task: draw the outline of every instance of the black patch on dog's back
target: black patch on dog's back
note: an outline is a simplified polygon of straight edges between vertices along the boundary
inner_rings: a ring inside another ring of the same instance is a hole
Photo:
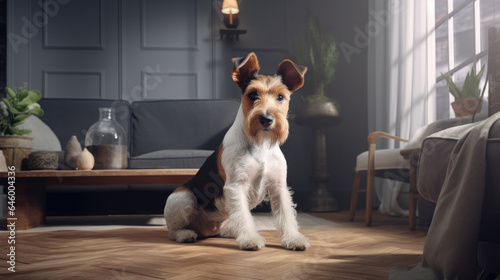
[[[212,211],[218,210],[217,209],[214,203],[216,198],[222,197],[224,182],[220,175],[217,164],[218,148],[214,153],[210,155],[193,178],[184,185],[186,187],[195,195],[197,202],[197,209],[202,210],[202,209]]]

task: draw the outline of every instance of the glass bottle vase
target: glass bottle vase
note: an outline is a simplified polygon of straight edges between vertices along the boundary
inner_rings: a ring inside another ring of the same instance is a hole
[[[125,130],[116,120],[113,108],[103,107],[99,109],[99,120],[91,126],[86,134],[85,143],[86,148],[93,154],[95,161],[94,169],[123,169],[127,168],[127,140]]]

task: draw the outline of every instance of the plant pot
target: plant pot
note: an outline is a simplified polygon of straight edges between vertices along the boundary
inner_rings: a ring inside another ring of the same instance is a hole
[[[326,127],[336,124],[340,121],[339,113],[334,102],[313,102],[305,104],[301,109],[295,119],[295,121],[298,125],[305,126],[312,128],[313,135],[312,160],[312,174],[311,179],[314,183],[312,190],[306,203],[306,210],[313,212],[330,212],[339,210],[338,204],[335,198],[330,192],[327,187],[330,176],[327,170],[326,135]]]
[[[298,125],[310,127],[325,127],[334,125],[340,122],[339,112],[335,103],[333,102],[311,102],[313,103],[308,103],[301,107],[301,108],[295,119],[295,121]]]
[[[468,116],[473,114],[480,100],[479,98],[466,98],[464,99],[460,99],[456,100],[452,103],[451,104],[456,116],[457,117]],[[477,112],[480,112],[482,107],[482,101],[480,105],[479,103],[479,108],[477,108]]]
[[[0,150],[2,150],[5,157],[7,166],[15,166],[15,170],[20,171],[18,170],[26,169],[29,154],[32,152],[33,146],[33,137],[14,135],[5,135],[0,137]]]

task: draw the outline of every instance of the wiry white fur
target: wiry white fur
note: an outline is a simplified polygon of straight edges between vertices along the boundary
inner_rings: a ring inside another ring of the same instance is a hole
[[[305,250],[309,245],[308,241],[298,230],[295,207],[292,201],[291,194],[286,184],[286,172],[287,168],[286,161],[277,143],[266,142],[255,144],[248,139],[244,131],[244,118],[241,106],[234,123],[227,133],[223,141],[222,164],[226,174],[226,180],[224,188],[224,206],[229,215],[230,234],[235,237],[240,248],[250,250],[256,250],[265,246],[265,240],[257,233],[250,210],[262,202],[267,194],[271,202],[272,213],[282,240],[283,247],[293,250]]]
[[[174,192],[168,198],[164,210],[164,215],[169,234],[170,239],[181,243],[186,242],[195,242],[198,236],[194,231],[186,228],[197,211],[195,207],[195,196],[190,192]]]

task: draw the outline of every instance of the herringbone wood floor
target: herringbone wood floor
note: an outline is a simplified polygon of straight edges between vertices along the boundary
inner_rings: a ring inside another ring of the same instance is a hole
[[[192,244],[178,244],[167,239],[166,229],[152,228],[133,228],[101,231],[16,232],[16,273],[7,272],[6,256],[7,244],[7,232],[0,233],[1,246],[0,263],[0,278],[7,276],[13,279],[216,279],[385,279],[391,267],[419,262],[426,234],[426,228],[420,228],[414,232],[408,230],[407,219],[386,217],[375,214],[372,227],[365,227],[361,217],[364,213],[358,213],[356,222],[348,222],[346,212],[320,214],[316,216],[336,222],[338,227],[305,228],[301,230],[310,240],[311,248],[304,252],[295,252],[281,249],[277,231],[260,231],[261,235],[267,239],[267,247],[257,252],[250,252],[238,250],[235,241],[231,239],[211,238]]]

